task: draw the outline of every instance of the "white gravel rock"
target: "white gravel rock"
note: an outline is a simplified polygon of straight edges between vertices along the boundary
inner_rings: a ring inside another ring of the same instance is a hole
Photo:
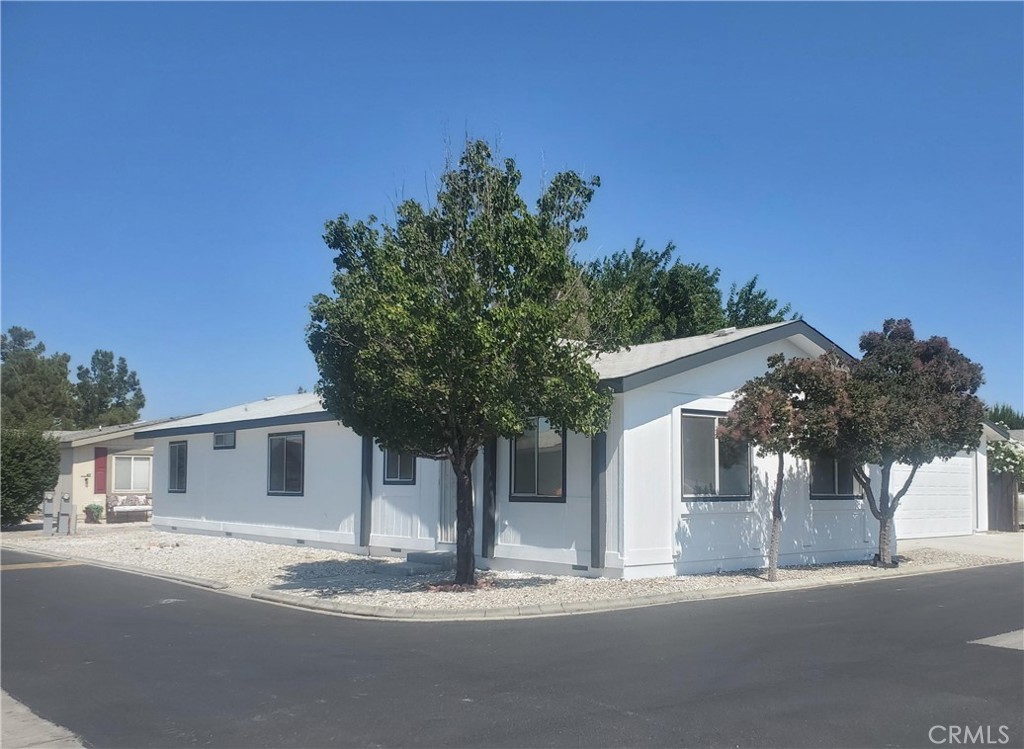
[[[266,589],[324,600],[409,609],[478,609],[618,599],[757,585],[770,586],[759,569],[680,577],[627,580],[546,575],[504,571],[479,571],[480,588],[456,592],[430,589],[453,580],[453,572],[413,576],[397,573],[403,559],[350,554],[342,551],[274,544],[231,538],[154,531],[147,522],[115,525],[80,525],[77,536],[43,536],[37,532],[6,532],[1,536],[4,547],[98,561],[135,570],[202,578],[242,591]],[[895,571],[873,569],[868,563],[841,563],[828,565],[779,568],[779,582],[793,581],[822,582],[860,572],[885,577]],[[936,565],[967,567],[993,563],[993,558],[922,547],[901,558],[903,569]]]

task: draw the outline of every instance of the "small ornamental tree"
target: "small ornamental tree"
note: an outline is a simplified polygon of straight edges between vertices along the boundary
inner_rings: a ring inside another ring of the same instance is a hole
[[[805,362],[796,384],[802,396],[793,402],[797,410],[797,453],[808,457],[825,456],[846,459],[852,463],[854,477],[864,491],[872,514],[880,524],[878,560],[882,566],[891,566],[894,543],[893,518],[921,466],[937,459],[947,460],[963,449],[978,445],[985,406],[975,394],[983,381],[981,367],[951,346],[945,337],[916,340],[910,321],[888,319],[880,332],[869,332],[860,337],[861,360],[847,364],[829,354]],[[911,467],[908,476],[899,488],[892,485],[892,469],[897,463]],[[876,488],[869,478],[868,465],[878,466],[880,481]]]
[[[475,584],[472,466],[480,448],[493,439],[521,435],[532,417],[546,417],[553,427],[593,435],[605,427],[610,413],[611,393],[597,391],[598,377],[588,361],[598,346],[579,342],[578,327],[585,318],[586,297],[570,246],[587,235],[580,223],[599,180],[586,181],[571,172],[555,175],[532,212],[517,192],[522,176],[511,159],[496,163],[486,142],[469,142],[457,165],[447,168],[432,207],[408,199],[397,207],[395,225],[378,225],[375,217],[353,222],[344,214],[326,224],[324,240],[335,253],[334,296],[319,295],[313,300],[307,338],[321,376],[316,388],[327,409],[358,434],[373,436],[382,447],[451,462],[457,481],[457,584]]]
[[[5,526],[19,523],[38,508],[42,502],[44,492],[52,490],[56,485],[59,475],[59,444],[57,440],[43,435],[41,431],[31,429],[5,428],[0,435],[0,509],[0,521]]]
[[[736,393],[737,400],[719,427],[719,436],[739,442],[748,442],[756,446],[758,456],[763,457],[773,453],[777,456],[777,476],[773,494],[771,538],[769,550],[767,580],[774,582],[777,578],[778,558],[783,517],[782,500],[784,481],[784,455],[794,449],[795,417],[794,401],[796,397],[790,370],[795,366],[795,360],[787,363],[782,355],[774,355],[768,359],[769,371],[764,375],[748,381]]]

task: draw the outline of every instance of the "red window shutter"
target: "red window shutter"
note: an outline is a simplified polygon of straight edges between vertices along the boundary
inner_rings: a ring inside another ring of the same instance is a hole
[[[107,458],[108,448],[96,447],[94,451],[94,494],[106,494],[107,490]]]

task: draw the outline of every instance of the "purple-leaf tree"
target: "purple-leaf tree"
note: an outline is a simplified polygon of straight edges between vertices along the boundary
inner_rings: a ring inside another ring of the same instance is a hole
[[[717,436],[737,442],[754,444],[760,458],[774,453],[777,457],[777,475],[773,496],[771,538],[769,550],[767,580],[774,582],[777,578],[778,558],[783,517],[782,502],[784,475],[784,456],[795,449],[794,439],[795,427],[794,388],[788,372],[797,360],[785,362],[783,355],[774,355],[768,359],[769,371],[764,375],[748,381],[737,391],[735,404],[720,424]]]
[[[794,452],[805,457],[833,457],[850,461],[856,481],[863,490],[873,516],[880,522],[878,564],[892,566],[894,545],[894,516],[921,466],[937,459],[947,460],[962,450],[978,446],[985,404],[975,395],[983,380],[981,368],[939,336],[917,341],[909,319],[885,320],[882,331],[865,333],[860,340],[861,360],[846,363],[830,354],[800,364],[793,384],[800,397],[793,400],[795,415]],[[892,475],[895,464],[910,466],[909,474],[899,486],[893,486]],[[877,485],[872,482],[868,466],[877,466],[879,479]]]

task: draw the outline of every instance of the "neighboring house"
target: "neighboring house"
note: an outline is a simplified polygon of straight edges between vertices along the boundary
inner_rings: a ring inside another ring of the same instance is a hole
[[[57,431],[49,433],[60,442],[60,474],[54,494],[59,497],[66,492],[76,507],[76,512],[82,516],[85,506],[96,503],[106,507],[107,495],[151,495],[153,440],[135,439],[135,432],[142,427],[169,423],[172,419],[159,420],[73,431]]]
[[[615,395],[608,430],[592,439],[573,432],[560,434],[540,418],[517,440],[498,440],[485,448],[474,464],[476,550],[480,567],[632,578],[764,566],[766,559],[776,459],[758,459],[750,448],[716,440],[716,422],[732,405],[734,392],[746,381],[765,372],[770,354],[809,358],[838,347],[803,320],[642,345],[598,357],[594,366]],[[361,438],[325,412],[315,394],[280,396],[137,431],[136,438],[154,441],[154,527],[164,530],[219,534],[377,554],[455,548],[455,477],[448,464],[382,450],[369,438]],[[791,457],[787,459],[781,564],[871,559],[876,550],[877,523],[856,490],[849,466],[833,461],[815,465]],[[984,483],[976,480],[985,442],[978,451],[922,468],[895,524],[911,535],[961,533],[984,528]],[[928,521],[916,516],[937,509],[947,517]]]

